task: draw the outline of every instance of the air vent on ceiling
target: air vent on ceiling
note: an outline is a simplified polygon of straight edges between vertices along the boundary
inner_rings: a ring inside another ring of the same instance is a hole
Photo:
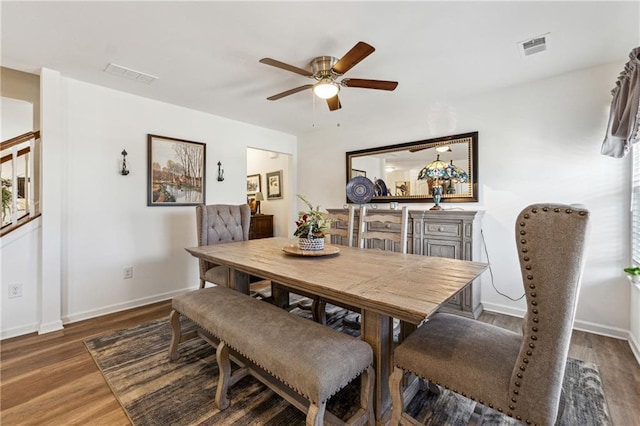
[[[519,51],[524,57],[543,52],[548,50],[549,46],[549,40],[550,32],[524,41],[518,42]]]
[[[126,78],[142,83],[149,84],[158,79],[158,77],[128,68],[115,64],[109,63],[104,72]]]

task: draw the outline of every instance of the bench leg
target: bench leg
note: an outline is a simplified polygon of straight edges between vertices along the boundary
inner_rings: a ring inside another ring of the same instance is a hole
[[[356,413],[345,422],[345,426],[361,426],[367,424],[371,426],[375,426],[375,414],[373,405],[375,390],[375,373],[373,367],[371,365],[361,373],[360,403],[360,407]]]
[[[313,403],[310,404],[308,410],[306,418],[306,426],[323,426],[324,422],[324,416],[326,409],[326,401],[317,405]]]
[[[172,330],[172,336],[169,349],[169,357],[171,361],[175,361],[180,358],[178,351],[178,347],[181,340],[180,314],[177,310],[172,310],[169,316],[170,323]]]
[[[360,402],[361,408],[367,411],[368,422],[371,426],[375,425],[375,415],[373,403],[374,402],[375,386],[375,373],[373,367],[369,366],[366,371],[363,372],[361,376],[361,400]]]
[[[390,392],[392,399],[392,416],[390,424],[393,425],[400,425],[401,420],[405,409],[403,398],[403,391],[404,371],[396,366],[390,377],[389,384]]]
[[[229,347],[222,341],[221,341],[216,351],[216,356],[219,372],[219,377],[215,400],[218,409],[223,410],[229,406],[230,402],[228,396],[228,388],[231,380],[231,367],[229,355]]]

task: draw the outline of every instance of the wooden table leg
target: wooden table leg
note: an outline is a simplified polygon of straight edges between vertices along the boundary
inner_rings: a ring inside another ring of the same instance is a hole
[[[248,295],[250,294],[250,278],[249,274],[239,271],[230,269],[229,278],[229,287],[235,290]]]
[[[375,415],[377,424],[385,424],[385,419],[388,419],[391,406],[391,399],[389,391],[389,377],[392,370],[393,330],[392,318],[367,310],[362,310],[361,338],[371,345],[374,354],[375,382],[374,407]]]
[[[288,308],[290,304],[289,302],[290,294],[289,290],[275,283],[272,283],[272,294],[273,304],[281,308]]]

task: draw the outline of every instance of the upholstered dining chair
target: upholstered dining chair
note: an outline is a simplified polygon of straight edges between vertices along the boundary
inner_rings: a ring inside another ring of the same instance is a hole
[[[217,204],[209,205],[196,205],[196,219],[198,239],[198,245],[202,246],[248,240],[249,234],[251,210],[248,204],[236,205]],[[206,282],[227,286],[229,282],[229,267],[218,265],[199,259],[200,288],[204,288]],[[263,280],[251,284],[252,290],[260,292],[271,286],[271,281]]]
[[[410,372],[433,384],[444,387],[514,418],[526,424],[539,425],[553,425],[563,412],[562,383],[572,330],[585,255],[585,245],[588,232],[589,212],[583,208],[559,204],[535,204],[527,207],[517,217],[515,228],[516,242],[527,306],[521,333],[512,332],[490,324],[451,314],[438,313],[424,323],[395,349],[393,361],[395,366],[390,382],[393,405],[391,424],[416,424],[405,412],[402,396],[404,372]]]

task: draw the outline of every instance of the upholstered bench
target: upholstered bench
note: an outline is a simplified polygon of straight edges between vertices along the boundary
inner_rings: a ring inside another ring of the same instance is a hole
[[[173,298],[170,319],[173,333],[168,355],[173,360],[179,359],[178,344],[191,336],[181,336],[180,316],[185,316],[198,326],[198,334],[218,349],[216,355],[220,373],[215,401],[219,409],[224,410],[229,404],[227,393],[229,387],[248,374],[255,377],[306,414],[306,425],[322,425],[325,415],[331,423],[345,423],[326,410],[327,400],[354,379],[361,375],[360,407],[346,424],[374,424],[373,409],[374,372],[372,366],[373,356],[371,347],[365,342],[295,315],[270,304],[225,287],[217,286],[198,290]],[[230,358],[242,367],[231,375]]]

